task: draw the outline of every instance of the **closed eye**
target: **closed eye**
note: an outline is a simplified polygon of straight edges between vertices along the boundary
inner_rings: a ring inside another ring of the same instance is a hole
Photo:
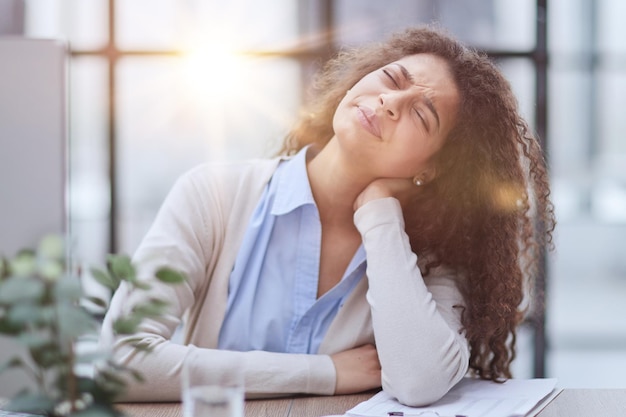
[[[440,127],[440,120],[439,115],[431,100],[425,95],[422,99],[427,108],[431,112],[435,119],[436,125],[439,130]],[[406,68],[402,65],[398,63],[392,64],[396,66],[400,69],[402,75],[406,80],[412,84],[415,84],[415,81],[413,77]],[[421,118],[424,120],[426,118]]]
[[[385,75],[389,78],[396,88],[400,88],[399,84],[394,77],[388,70],[384,69],[383,71]]]
[[[430,127],[428,122],[421,112],[418,109],[414,109],[414,111],[420,119],[426,130],[430,132]]]

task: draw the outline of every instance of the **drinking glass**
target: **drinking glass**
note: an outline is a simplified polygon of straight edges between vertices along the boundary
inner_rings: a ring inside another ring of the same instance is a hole
[[[219,360],[219,368],[212,371],[200,366],[203,362],[201,356],[201,350],[191,347],[184,360],[182,370],[182,393],[183,417],[243,417],[244,403],[244,385],[243,368],[241,362],[234,359],[226,351],[223,360]]]

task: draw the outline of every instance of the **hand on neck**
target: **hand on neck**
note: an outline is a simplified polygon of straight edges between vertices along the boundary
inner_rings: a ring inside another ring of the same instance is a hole
[[[367,173],[365,167],[357,166],[346,153],[342,152],[337,141],[333,137],[325,147],[311,157],[307,156],[307,171],[313,195],[322,219],[329,219],[344,220],[349,217],[352,225],[352,219],[354,203],[357,197],[368,184],[374,180]]]

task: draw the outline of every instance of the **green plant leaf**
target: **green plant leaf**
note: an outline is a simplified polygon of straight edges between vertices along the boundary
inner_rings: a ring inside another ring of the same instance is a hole
[[[9,304],[15,304],[28,301],[37,301],[43,297],[45,293],[45,287],[44,283],[38,280],[30,278],[22,278],[14,276],[0,283],[0,303]]]
[[[116,319],[113,324],[113,329],[115,333],[120,335],[137,333],[136,332],[141,321],[141,317],[134,315],[129,316]]]
[[[78,306],[64,303],[58,305],[57,309],[58,315],[59,336],[63,339],[71,341],[80,336],[94,332],[98,328],[94,318],[81,308]]]
[[[108,255],[108,266],[112,276],[119,280],[128,282],[134,288],[143,290],[147,290],[151,288],[151,286],[145,282],[143,282],[138,279],[135,267],[133,266],[129,257],[125,255]]]
[[[43,315],[42,308],[38,304],[34,304],[29,302],[23,302],[13,306],[9,311],[7,316],[10,321],[15,324],[19,326],[29,324],[33,325],[41,323]]]
[[[56,313],[56,309],[55,305],[51,304],[52,305],[44,305],[40,310],[41,316],[41,320],[42,324],[47,324],[49,325],[54,323],[57,319]]]
[[[112,275],[120,279],[132,282],[136,279],[136,271],[133,265],[132,265],[130,257],[126,255],[109,255],[107,258]]]
[[[82,290],[81,285],[77,277],[65,277],[55,283],[54,288],[54,294],[58,302],[69,301],[77,301],[81,298],[82,294]]]
[[[32,350],[33,349],[40,349],[45,347],[49,347],[51,342],[49,335],[42,333],[21,333],[17,339],[20,344],[27,347]]]
[[[5,371],[9,369],[20,367],[24,365],[24,363],[22,359],[18,356],[15,356],[10,359],[2,364],[0,364],[0,374]]]
[[[3,258],[0,258],[0,280],[4,279],[8,274],[9,270],[7,261]]]
[[[13,259],[9,261],[10,269],[11,273],[16,276],[23,277],[30,276],[34,274],[37,268],[36,255],[34,251],[30,250],[21,250]]]
[[[48,369],[55,367],[57,371],[68,369],[69,364],[67,360],[67,356],[61,353],[58,345],[48,340],[45,344],[30,349],[30,353],[31,357],[38,367],[42,369]]]
[[[96,268],[90,269],[91,274],[95,280],[103,286],[110,289],[115,292],[119,286],[120,280],[113,276],[107,272]]]
[[[110,386],[115,389],[115,387],[126,387],[126,382],[123,377],[114,372],[106,370],[100,370],[98,373],[100,380],[104,382],[106,385]]]
[[[63,264],[61,261],[52,259],[46,259],[41,261],[38,265],[37,269],[40,275],[44,278],[50,281],[56,281],[60,279],[64,275],[65,269]]]
[[[181,273],[175,270],[168,267],[164,267],[157,270],[155,275],[157,279],[164,283],[175,284],[183,283],[185,280],[185,276]]]
[[[20,331],[22,330],[22,326],[19,326],[14,323],[7,318],[9,317],[3,317],[0,321],[0,334],[2,334],[10,336],[15,336],[19,335]]]
[[[41,256],[48,259],[60,260],[64,258],[64,254],[65,246],[63,238],[57,235],[52,234],[43,237],[40,241],[37,249],[37,253]]]
[[[132,283],[132,286],[135,288],[143,290],[148,290],[152,287],[150,285],[144,282],[139,281],[135,279]]]
[[[24,250],[11,260],[0,259],[0,333],[9,335],[28,350],[30,357],[24,359],[27,363],[16,357],[0,365],[0,373],[10,368],[23,367],[34,375],[44,377],[46,388],[52,388],[50,396],[27,393],[17,395],[11,403],[15,410],[52,414],[70,404],[68,397],[69,381],[73,381],[80,403],[75,403],[80,410],[68,415],[75,417],[114,417],[123,416],[113,406],[114,399],[125,390],[128,380],[144,381],[141,373],[114,362],[109,352],[99,351],[82,352],[76,349],[77,343],[96,334],[99,324],[93,316],[96,308],[89,303],[106,310],[108,303],[103,299],[83,294],[79,279],[68,274],[64,260],[64,246],[61,238],[48,235],[40,242],[37,253],[31,250]],[[115,320],[113,330],[120,335],[125,335],[125,342],[131,344],[139,352],[148,352],[152,350],[150,341],[136,335],[143,320],[161,316],[166,313],[169,303],[161,299],[149,298],[147,302],[137,305],[130,314]],[[137,270],[127,255],[109,255],[106,270],[90,269],[92,275],[97,282],[113,292],[117,290],[122,281],[126,281],[131,290],[149,290],[151,280],[139,280]],[[185,281],[184,275],[168,267],[158,268],[153,278],[165,284],[177,284]],[[84,372],[86,363],[97,367],[97,373]],[[92,314],[86,309],[85,305],[92,309]]]
[[[132,345],[135,350],[135,351],[139,352],[148,353],[153,351],[154,349],[154,347],[144,342],[140,342],[136,344],[134,344]]]
[[[33,413],[50,413],[53,411],[55,404],[53,400],[44,394],[40,393],[23,393],[16,396],[6,405],[2,407],[8,411],[26,412]]]
[[[143,303],[136,306],[133,310],[133,314],[137,315],[142,318],[154,317],[158,317],[162,315],[166,310],[168,303],[164,301],[157,299],[151,299],[149,302]]]
[[[108,303],[104,300],[98,297],[93,296],[89,296],[85,298],[85,299],[92,303],[96,306],[98,307],[105,308],[108,306]]]

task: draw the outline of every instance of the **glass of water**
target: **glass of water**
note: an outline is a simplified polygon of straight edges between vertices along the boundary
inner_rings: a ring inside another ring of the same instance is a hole
[[[202,352],[199,348],[190,347],[183,363],[182,374],[182,401],[184,417],[243,417],[244,411],[244,381],[243,368],[241,362],[234,359],[230,356],[230,352],[224,352],[224,359],[219,361],[219,369],[207,369],[202,358]]]

